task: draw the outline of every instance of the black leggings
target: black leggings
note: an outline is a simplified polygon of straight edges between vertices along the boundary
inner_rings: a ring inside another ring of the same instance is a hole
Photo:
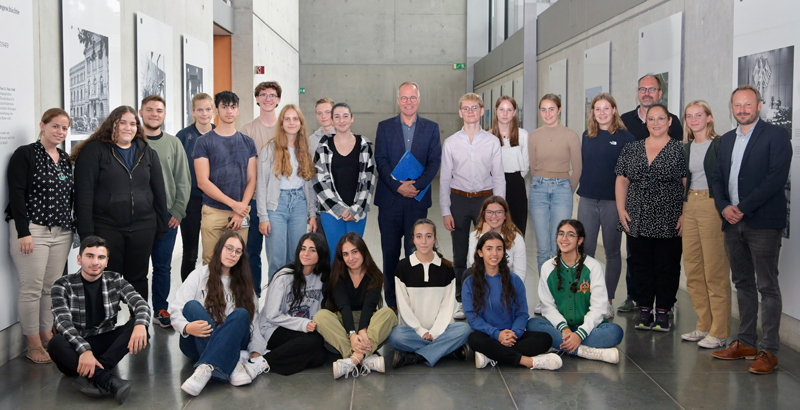
[[[319,333],[315,332],[306,333],[290,330],[279,326],[270,337],[267,347],[269,352],[264,356],[270,367],[270,372],[288,376],[299,372],[307,368],[322,366],[328,359],[328,352],[324,346],[324,339]]]
[[[519,171],[512,173],[505,173],[506,187],[506,198],[509,208],[511,219],[524,236],[526,231],[528,216],[528,206],[529,206],[524,179]]]
[[[468,338],[469,345],[474,351],[479,352],[500,363],[512,365],[520,365],[520,361],[523,356],[531,357],[545,353],[550,349],[552,342],[552,337],[548,334],[543,332],[525,331],[517,340],[513,347],[507,347],[503,345],[497,340],[486,334],[480,331],[473,331]]]
[[[122,274],[123,278],[131,284],[136,291],[142,296],[145,301],[149,300],[148,276],[151,253],[156,234],[156,228],[133,231],[101,228],[97,227],[94,233],[107,241],[109,254],[107,270]]]
[[[191,196],[186,211],[186,215],[180,224],[181,233],[183,248],[183,252],[181,268],[181,278],[184,282],[191,272],[195,270],[198,254],[201,221],[202,217],[202,196]]]

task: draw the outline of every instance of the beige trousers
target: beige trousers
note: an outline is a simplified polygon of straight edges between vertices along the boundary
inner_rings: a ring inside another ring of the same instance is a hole
[[[201,236],[203,265],[209,264],[212,257],[214,248],[220,237],[228,230],[227,227],[229,223],[228,219],[231,215],[232,211],[217,209],[206,205],[202,205]],[[245,243],[247,242],[249,228],[242,228],[236,231],[242,236]],[[254,229],[258,229],[256,226]]]
[[[325,340],[327,342],[341,353],[342,358],[349,358],[353,353],[350,340],[344,327],[341,314],[338,312],[335,313],[326,309],[321,309],[315,315],[313,319],[317,324],[317,332],[321,334]],[[367,330],[368,339],[375,350],[383,343],[387,340],[394,326],[397,326],[397,315],[387,306],[376,311],[371,318]],[[353,318],[357,328],[360,319],[361,311],[353,311]]]
[[[731,298],[730,267],[724,244],[724,236],[721,228],[722,220],[713,199],[709,198],[708,191],[690,191],[687,201],[684,206],[684,215],[682,237],[684,266],[687,279],[687,289],[698,317],[696,329],[701,331],[708,332],[714,337],[725,338],[729,337],[731,316]]]
[[[9,240],[11,257],[18,271],[20,283],[20,291],[18,303],[20,321],[24,336],[31,336],[51,329],[53,324],[53,315],[51,311],[51,289],[53,284],[63,273],[73,238],[73,232],[59,227],[48,228],[48,227],[30,223],[29,228],[33,242],[33,253],[26,255],[20,254],[18,234],[13,219],[9,224]]]

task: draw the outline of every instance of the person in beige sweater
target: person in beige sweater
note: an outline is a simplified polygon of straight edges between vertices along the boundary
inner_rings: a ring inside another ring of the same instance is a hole
[[[529,197],[529,207],[533,224],[537,247],[537,269],[541,270],[544,263],[555,255],[557,250],[555,239],[556,228],[560,221],[571,218],[573,206],[573,194],[577,187],[581,172],[581,152],[579,139],[577,133],[561,124],[559,118],[561,107],[560,98],[554,94],[545,94],[539,102],[540,112],[544,125],[529,134],[528,151],[532,180]]]

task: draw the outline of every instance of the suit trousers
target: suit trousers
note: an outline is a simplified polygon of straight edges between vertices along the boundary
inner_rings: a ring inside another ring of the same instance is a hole
[[[419,219],[427,217],[427,208],[419,208],[419,203],[416,199],[403,197],[398,194],[391,205],[379,207],[378,218],[378,224],[381,236],[381,244],[383,257],[384,295],[388,307],[396,307],[395,284],[394,280],[396,268],[401,256],[401,243],[405,252],[405,257],[409,257],[414,250],[413,239],[413,225]]]
[[[456,298],[460,303],[461,299],[461,290],[464,278],[463,277],[464,272],[467,268],[467,256],[469,245],[469,233],[474,225],[477,225],[483,203],[487,197],[467,198],[469,197],[451,193],[451,213],[454,220],[455,229],[451,234],[453,250],[453,261],[456,280]]]

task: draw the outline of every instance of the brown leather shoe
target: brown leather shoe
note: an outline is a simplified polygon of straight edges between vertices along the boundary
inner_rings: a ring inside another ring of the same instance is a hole
[[[778,364],[778,360],[777,356],[771,354],[765,351],[760,351],[757,355],[754,363],[750,366],[749,371],[755,374],[769,374],[773,372],[777,368]]]
[[[727,360],[746,359],[751,360],[755,358],[758,353],[756,349],[744,345],[737,340],[734,340],[726,349],[713,352],[712,356],[719,359]]]

